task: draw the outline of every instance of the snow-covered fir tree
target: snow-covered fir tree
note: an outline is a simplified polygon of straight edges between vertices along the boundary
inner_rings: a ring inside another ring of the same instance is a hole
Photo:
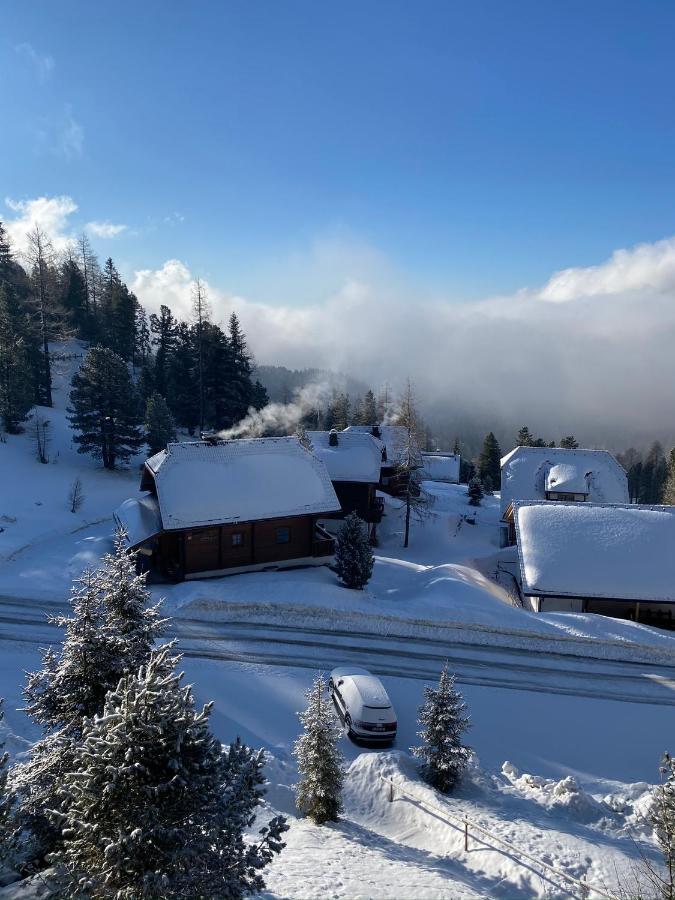
[[[136,573],[137,554],[127,548],[124,532],[117,529],[114,540],[114,552],[105,555],[101,566],[96,573],[96,584],[103,602],[106,632],[111,643],[114,647],[114,669],[106,679],[106,691],[115,686],[122,675],[135,671],[147,661],[151,648],[164,632],[167,620],[160,616],[161,603],[150,605],[151,597],[146,585],[147,573]]]
[[[305,694],[308,704],[306,709],[298,714],[304,730],[293,747],[300,777],[296,790],[296,806],[317,824],[337,820],[342,808],[341,798],[344,779],[344,759],[337,745],[342,733],[326,691],[326,682],[320,674]]]
[[[9,782],[9,754],[4,751],[4,742],[0,739],[0,864],[8,862],[13,849],[15,825],[13,818],[13,800]],[[3,701],[0,697],[0,724],[4,718]]]
[[[18,796],[18,815],[21,825],[30,836],[30,854],[38,861],[56,844],[59,834],[45,812],[55,804],[55,794],[65,772],[71,771],[74,751],[81,739],[83,717],[92,717],[102,711],[107,692],[115,688],[123,675],[136,671],[149,657],[152,646],[164,630],[165,621],[160,617],[157,606],[148,606],[149,594],[145,585],[145,576],[136,574],[134,554],[126,549],[122,533],[117,532],[114,553],[106,555],[100,568],[95,571],[88,570],[74,583],[71,595],[71,617],[55,616],[50,620],[65,630],[65,638],[59,652],[49,649],[43,655],[42,670],[28,674],[24,695],[27,713],[45,730],[45,737],[34,745],[29,759],[14,768],[13,780]]]
[[[145,411],[145,437],[150,454],[154,454],[166,448],[168,443],[176,440],[176,428],[175,421],[164,397],[157,392],[153,392],[151,396],[147,399]]]
[[[652,817],[658,844],[663,855],[664,863],[664,875],[650,870],[650,880],[657,891],[657,895],[666,900],[675,900],[675,759],[666,753],[661,764],[662,782],[657,788],[655,793]]]
[[[479,478],[473,477],[469,482],[467,492],[469,499],[469,505],[474,506],[480,506],[482,500],[484,496],[484,492],[482,484]]]
[[[169,646],[152,652],[149,662],[135,674],[126,676],[107,697],[102,714],[84,722],[82,741],[75,751],[72,771],[64,776],[58,795],[59,807],[52,814],[63,833],[63,846],[51,857],[69,897],[155,898],[237,898],[265,887],[261,871],[284,846],[280,837],[287,827],[281,816],[260,830],[257,842],[247,842],[243,833],[252,826],[263,794],[263,753],[250,750],[239,742],[225,750],[208,729],[211,704],[196,710],[191,688],[183,686],[174,666],[180,661]]]
[[[419,711],[419,723],[422,729],[417,733],[424,743],[420,746],[411,748],[411,752],[422,760],[421,771],[423,778],[431,785],[443,793],[449,793],[458,782],[471,756],[471,750],[462,744],[462,735],[468,729],[470,724],[462,697],[454,688],[455,676],[449,674],[447,663],[441,674],[437,688],[425,687],[425,700]]]
[[[335,566],[338,576],[347,587],[362,590],[369,581],[373,571],[374,559],[363,522],[356,513],[352,512],[346,518],[338,533],[335,557]]]

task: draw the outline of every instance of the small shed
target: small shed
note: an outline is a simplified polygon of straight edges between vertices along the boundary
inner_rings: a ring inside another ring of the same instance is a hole
[[[307,436],[312,446],[312,451],[325,465],[341,506],[340,512],[333,515],[337,517],[343,517],[355,511],[363,521],[370,524],[380,523],[383,513],[384,505],[383,498],[377,496],[377,489],[380,479],[381,457],[381,448],[371,434],[354,431],[333,431],[308,431]]]
[[[318,517],[339,511],[340,505],[323,461],[305,450],[295,436],[232,441],[172,443],[145,462],[141,479],[142,498],[126,500],[115,512],[116,523],[126,532],[129,546],[139,550],[149,567],[168,578],[180,580],[279,566],[323,564],[332,561],[334,541],[317,523]]]
[[[425,480],[455,484],[458,484],[460,479],[460,467],[461,459],[459,454],[423,451],[422,454],[422,476]]]
[[[545,610],[600,613],[654,624],[675,625],[675,507],[542,501],[514,504],[516,539],[520,569],[521,590],[527,606],[534,611]]]

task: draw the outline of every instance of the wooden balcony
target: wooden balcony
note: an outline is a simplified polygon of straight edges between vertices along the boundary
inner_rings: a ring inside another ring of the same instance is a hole
[[[335,540],[324,528],[317,524],[316,526],[312,543],[312,557],[317,557],[332,556],[335,551]]]

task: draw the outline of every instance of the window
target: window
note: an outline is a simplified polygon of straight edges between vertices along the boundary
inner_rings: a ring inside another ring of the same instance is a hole
[[[244,534],[240,532],[236,532],[231,535],[231,544],[233,547],[242,546],[244,545]]]
[[[276,530],[276,544],[286,544],[290,542],[290,529],[287,527],[277,527]]]

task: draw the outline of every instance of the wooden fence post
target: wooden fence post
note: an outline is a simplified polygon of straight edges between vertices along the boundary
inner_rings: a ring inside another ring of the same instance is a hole
[[[468,853],[468,837],[469,839],[468,830],[469,826],[467,820],[465,820],[464,825],[464,851]]]
[[[394,786],[392,781],[390,781],[389,784],[389,793],[388,798],[389,802],[393,802],[394,798]]]

